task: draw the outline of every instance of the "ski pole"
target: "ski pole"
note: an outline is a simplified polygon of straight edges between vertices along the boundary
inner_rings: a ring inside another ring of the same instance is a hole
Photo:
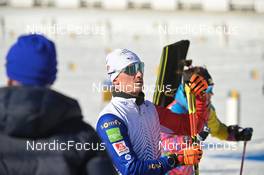
[[[241,166],[240,169],[240,175],[242,175],[244,163],[245,156],[246,148],[247,141],[244,141],[243,151],[242,156]]]
[[[197,126],[196,115],[196,111],[195,98],[194,94],[191,93],[190,87],[186,84],[185,85],[185,92],[187,97],[188,107],[189,117],[190,121],[191,137],[193,138],[193,142],[196,143],[198,143],[197,136]],[[199,166],[200,165],[196,164],[194,166],[195,175],[199,175]]]

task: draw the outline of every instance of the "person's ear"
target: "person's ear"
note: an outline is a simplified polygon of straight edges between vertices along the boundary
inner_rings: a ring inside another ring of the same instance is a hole
[[[20,83],[14,80],[12,80],[8,79],[7,84],[7,86],[19,86],[20,84]]]
[[[116,77],[113,81],[113,85],[119,85],[118,77],[117,79]]]
[[[7,86],[12,86],[12,80],[8,79],[7,82]]]

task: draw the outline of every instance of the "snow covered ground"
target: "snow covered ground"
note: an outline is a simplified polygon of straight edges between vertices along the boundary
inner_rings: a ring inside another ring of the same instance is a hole
[[[105,60],[106,53],[111,49],[123,47],[128,48],[136,52],[146,64],[145,73],[145,84],[153,87],[156,79],[156,71],[161,53],[162,46],[183,39],[189,39],[191,43],[188,55],[188,59],[193,59],[195,65],[206,65],[214,78],[215,86],[213,102],[217,110],[218,116],[222,121],[226,121],[226,101],[228,93],[232,88],[238,90],[241,96],[241,126],[252,126],[254,130],[253,140],[247,146],[247,157],[244,167],[244,174],[257,175],[262,175],[264,171],[264,138],[263,134],[264,112],[264,28],[264,14],[240,13],[213,13],[191,12],[164,12],[142,11],[102,11],[83,9],[76,10],[58,9],[20,9],[0,8],[0,86],[4,86],[6,81],[4,69],[4,59],[8,49],[18,35],[33,30],[33,27],[44,30],[47,35],[56,42],[59,62],[59,73],[54,88],[79,100],[86,120],[94,126],[99,113],[105,104],[102,100],[102,93],[97,91],[98,84],[106,79]],[[200,165],[202,174],[221,174],[230,175],[239,174],[240,160],[243,144],[241,143],[236,151],[227,151],[207,150]],[[151,88],[146,93],[148,99],[152,99],[152,93]],[[208,142],[220,142],[216,139],[209,138]],[[251,73],[255,71],[256,79],[252,79]]]

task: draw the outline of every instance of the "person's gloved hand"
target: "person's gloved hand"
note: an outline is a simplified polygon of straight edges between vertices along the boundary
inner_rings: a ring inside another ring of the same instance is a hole
[[[192,93],[196,96],[198,96],[205,92],[205,91],[208,87],[208,85],[206,81],[203,77],[196,74],[193,74],[189,80],[187,79],[182,80],[190,87]]]
[[[199,141],[204,141],[208,136],[210,132],[210,128],[206,125],[204,126],[202,131],[198,133],[197,138]]]
[[[250,141],[252,137],[253,132],[253,128],[244,128],[240,127],[237,125],[230,125],[232,126],[228,126],[228,132],[230,136],[229,137],[229,138],[233,137],[234,139],[232,140],[238,141]],[[231,140],[233,139],[229,139]]]
[[[173,154],[169,155],[169,159],[174,159],[175,163],[175,166],[180,165],[192,165],[197,164],[201,161],[200,160],[202,157],[203,152],[200,148],[200,146],[196,146],[189,148],[180,150],[175,154]]]

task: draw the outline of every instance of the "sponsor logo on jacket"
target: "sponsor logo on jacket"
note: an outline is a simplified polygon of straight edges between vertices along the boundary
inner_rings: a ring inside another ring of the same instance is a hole
[[[112,144],[116,152],[119,156],[121,156],[130,152],[129,148],[127,147],[124,141],[119,141],[121,142],[114,143]]]
[[[121,125],[121,122],[117,120],[112,120],[114,121],[105,122],[105,123],[101,125],[101,129],[107,129],[109,127],[113,126],[117,126]]]

